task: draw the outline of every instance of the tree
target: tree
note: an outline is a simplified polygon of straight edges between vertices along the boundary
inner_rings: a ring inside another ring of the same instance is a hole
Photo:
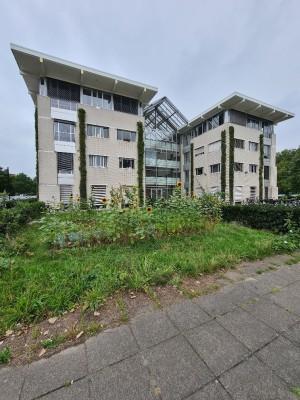
[[[284,150],[276,154],[277,171],[278,189],[280,194],[292,194],[290,193],[299,194],[300,192],[300,146],[298,149]]]
[[[21,194],[26,194],[31,195],[36,193],[36,178],[33,179],[23,173],[15,174],[17,175],[10,174],[8,168],[4,169],[5,168],[0,167],[0,193],[6,192],[10,195]]]

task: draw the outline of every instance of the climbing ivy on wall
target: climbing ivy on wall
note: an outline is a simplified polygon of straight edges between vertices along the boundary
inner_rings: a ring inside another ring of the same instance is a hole
[[[221,190],[222,196],[225,200],[226,186],[226,130],[223,130],[221,133]]]
[[[85,128],[86,112],[84,109],[80,108],[79,110],[78,108],[79,130],[79,136],[80,158],[80,163],[79,167],[80,175],[80,185],[79,189],[80,193],[80,199],[81,203],[82,203],[86,202],[87,198],[87,183],[86,156],[86,135]]]
[[[36,157],[36,182],[37,200],[39,197],[39,151],[38,146],[39,148],[38,131],[38,111],[36,106],[35,111],[35,139]]]
[[[193,196],[194,192],[194,145],[192,142],[190,145],[190,180],[190,195]]]
[[[259,163],[259,200],[263,200],[263,177],[264,159],[264,141],[263,134],[260,134],[259,141],[259,148],[260,152]]]
[[[234,192],[234,127],[230,125],[229,130],[229,200],[231,204],[232,204],[234,200],[233,196]]]
[[[138,190],[139,202],[140,206],[144,206],[144,129],[143,124],[141,121],[137,122],[137,133],[138,139],[137,143],[138,151]]]

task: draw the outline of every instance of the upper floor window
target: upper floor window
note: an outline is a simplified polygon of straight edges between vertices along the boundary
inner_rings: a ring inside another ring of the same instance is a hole
[[[252,173],[257,173],[257,165],[255,164],[249,164],[249,172]]]
[[[221,149],[221,142],[220,140],[209,144],[208,146],[208,150],[209,154],[211,152],[220,151]]]
[[[78,103],[80,102],[80,86],[72,83],[66,82],[51,78],[47,78],[47,92],[49,97]]]
[[[120,140],[126,141],[131,142],[129,141],[135,142],[136,140],[136,132],[132,131],[123,130],[121,129],[117,129],[117,139]]]
[[[216,164],[210,165],[210,172],[213,173],[219,173],[220,171],[220,163]]]
[[[253,142],[249,141],[249,151],[256,151],[254,152],[258,151],[258,144],[257,142]]]
[[[244,142],[245,144],[244,140],[238,139],[235,138],[234,141],[234,147],[240,149],[244,149]]]
[[[99,90],[87,88],[83,88],[83,104],[93,106],[104,109],[111,110],[113,109],[112,96],[110,93],[107,93]]]
[[[259,129],[259,121],[256,119],[252,117],[248,117],[247,120],[247,127],[254,129]]]
[[[271,150],[271,146],[269,145],[264,145],[264,157],[265,159],[269,159],[270,158]]]
[[[114,104],[114,110],[128,113],[138,115],[138,100],[127,97],[114,94],[113,96]]]
[[[75,142],[75,124],[73,123],[62,121],[55,120],[54,123],[54,138],[56,141]]]
[[[190,163],[190,152],[186,152],[185,154],[184,152],[184,164],[186,164]]]
[[[130,168],[134,169],[134,159],[126,158],[121,158],[120,156],[119,161],[119,168]]]
[[[69,153],[59,152],[57,154],[57,172],[60,174],[73,174],[73,153]]]
[[[269,180],[270,174],[270,167],[268,166],[264,166],[264,179]]]
[[[89,166],[94,167],[103,168],[107,168],[108,158],[108,156],[98,155],[89,155]]]
[[[108,138],[109,136],[109,128],[107,127],[92,125],[88,124],[87,127],[87,136],[91,137],[102,138]]]
[[[200,168],[196,168],[196,175],[203,175],[204,168],[202,167],[198,167]]]
[[[234,171],[237,172],[243,172],[243,163],[241,163],[235,162],[234,165]]]
[[[204,146],[200,146],[202,147],[195,148],[194,152],[195,156],[195,157],[201,155],[205,154],[204,153]]]

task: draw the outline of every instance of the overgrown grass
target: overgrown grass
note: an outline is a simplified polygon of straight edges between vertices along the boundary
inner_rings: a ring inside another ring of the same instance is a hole
[[[96,247],[67,248],[59,250],[50,250],[40,239],[38,224],[26,227],[16,240],[25,246],[26,251],[19,255],[3,259],[0,265],[0,334],[20,322],[28,323],[46,318],[72,308],[77,304],[93,308],[99,307],[109,295],[122,288],[133,290],[170,282],[174,277],[195,276],[200,273],[211,272],[219,268],[232,266],[242,260],[260,258],[273,253],[272,246],[275,235],[231,224],[219,223],[213,230],[188,236],[173,236],[158,240],[149,240],[131,245],[112,244]]]
[[[11,358],[11,352],[10,348],[6,346],[1,350],[0,351],[0,364],[5,364],[9,363],[9,362]]]

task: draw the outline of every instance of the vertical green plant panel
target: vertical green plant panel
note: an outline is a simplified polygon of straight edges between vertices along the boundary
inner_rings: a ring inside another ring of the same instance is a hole
[[[193,196],[194,192],[194,145],[192,142],[190,145],[190,180],[190,195]]]
[[[36,189],[37,199],[39,199],[39,147],[38,128],[38,111],[36,106],[35,111],[35,139],[36,157]]]
[[[229,130],[229,200],[231,204],[233,204],[234,198],[234,150],[234,127],[230,125]]]
[[[223,199],[225,199],[226,193],[226,130],[223,130],[221,133],[221,191]]]
[[[137,122],[137,133],[138,139],[137,143],[138,151],[138,190],[139,202],[140,206],[144,206],[144,129],[143,124],[141,121]]]
[[[80,163],[79,167],[80,175],[80,188],[79,186],[80,194],[80,201],[83,203],[87,201],[87,183],[86,156],[86,134],[85,130],[86,112],[84,109],[80,108],[79,110],[78,108],[79,130],[79,136],[80,158]]]
[[[259,149],[260,153],[259,160],[259,199],[260,201],[263,200],[263,177],[264,159],[264,138],[263,134],[260,134],[259,141]]]

